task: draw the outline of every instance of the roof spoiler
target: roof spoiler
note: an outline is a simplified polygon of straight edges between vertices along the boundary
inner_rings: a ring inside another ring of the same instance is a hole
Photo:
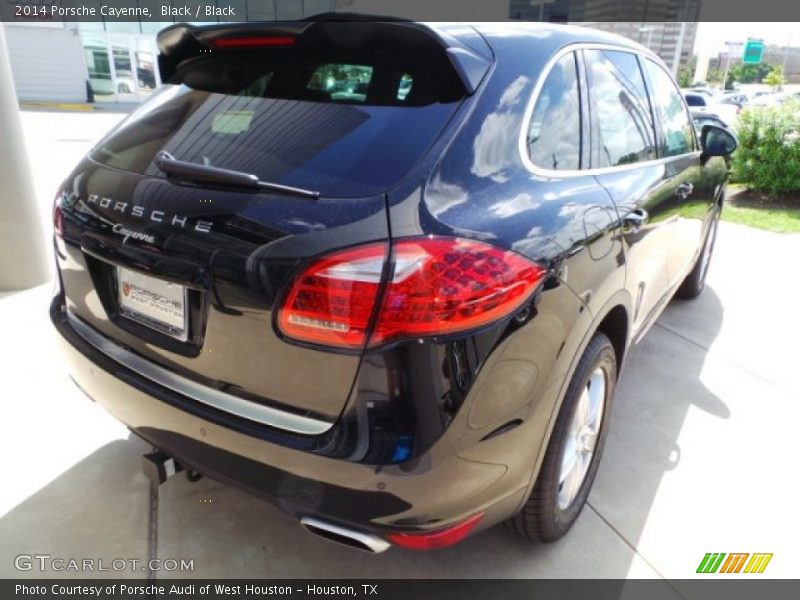
[[[288,36],[296,39],[298,46],[318,44],[322,41],[344,47],[353,47],[366,37],[387,44],[409,44],[423,55],[436,50],[443,51],[464,85],[467,94],[473,94],[494,62],[491,50],[484,40],[473,31],[469,39],[460,39],[459,34],[445,26],[424,24],[393,18],[347,13],[325,13],[300,21],[282,22],[234,23],[205,26],[197,26],[185,23],[176,24],[160,31],[157,37],[159,71],[163,82],[169,81],[184,61],[199,57],[213,48],[214,42],[221,39],[243,37],[271,37]]]

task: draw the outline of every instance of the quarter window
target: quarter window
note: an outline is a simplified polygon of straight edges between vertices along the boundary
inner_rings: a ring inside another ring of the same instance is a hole
[[[645,64],[649,79],[652,85],[651,96],[663,133],[662,155],[667,157],[681,155],[695,150],[695,139],[692,124],[680,93],[670,76],[666,73],[664,69],[651,60],[646,59]]]
[[[635,163],[656,158],[654,130],[643,77],[636,57],[633,53],[602,50],[587,50],[585,54],[589,79],[589,86],[596,141],[592,145],[592,167],[600,168]]]
[[[569,53],[560,59],[553,67],[543,85],[536,102],[527,134],[527,143],[530,159],[538,167],[553,170],[575,170],[580,168],[581,128],[580,100],[575,57],[574,53]]]

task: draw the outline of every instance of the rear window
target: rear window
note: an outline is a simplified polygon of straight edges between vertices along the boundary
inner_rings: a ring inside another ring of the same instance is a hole
[[[403,60],[399,57],[339,56],[287,50],[249,53],[245,56],[199,59],[181,68],[167,85],[92,152],[93,160],[114,168],[163,177],[153,160],[162,150],[171,153],[176,159],[255,174],[262,180],[316,190],[327,196],[370,195],[388,190],[406,174],[438,136],[466,92],[452,67],[432,61]]]

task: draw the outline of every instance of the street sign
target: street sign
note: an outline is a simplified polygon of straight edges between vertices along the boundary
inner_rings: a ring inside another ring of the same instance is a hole
[[[744,47],[742,62],[748,64],[757,64],[761,62],[764,48],[764,44],[763,40],[748,39],[748,40]]]

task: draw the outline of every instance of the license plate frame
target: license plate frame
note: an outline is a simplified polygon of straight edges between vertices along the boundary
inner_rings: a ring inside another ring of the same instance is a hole
[[[185,343],[188,339],[189,323],[188,300],[188,290],[185,286],[117,265],[115,272],[115,282],[118,308],[120,316]]]

